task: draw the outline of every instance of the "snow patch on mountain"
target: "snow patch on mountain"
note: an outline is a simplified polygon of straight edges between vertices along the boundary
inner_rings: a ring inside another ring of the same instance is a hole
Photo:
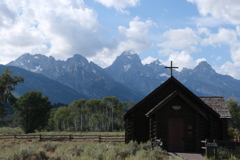
[[[123,67],[125,72],[127,72],[131,67],[131,65],[129,63],[128,65],[124,65]]]
[[[130,55],[136,54],[136,52],[132,50],[128,51],[125,51],[121,54],[123,55],[127,55],[125,56]]]
[[[31,69],[32,72],[42,71],[43,70],[40,66],[36,66],[36,68],[35,69]]]
[[[171,77],[165,73],[161,73],[163,74],[159,74],[160,77]]]

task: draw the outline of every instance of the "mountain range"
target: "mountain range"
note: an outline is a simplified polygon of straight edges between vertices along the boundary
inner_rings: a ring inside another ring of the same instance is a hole
[[[30,91],[40,91],[44,94],[42,95],[48,96],[50,101],[54,103],[56,103],[60,102],[66,104],[71,103],[73,99],[74,100],[79,98],[80,97],[85,99],[86,98],[87,99],[88,97],[82,94],[67,86],[60,83],[40,74],[34,73],[18,67],[12,66],[7,66],[10,70],[14,71],[13,72],[12,75],[18,75],[24,77],[24,82],[17,85],[16,84],[14,94],[17,98],[18,97],[24,94],[25,92]],[[0,64],[0,73],[2,73],[6,67],[6,66]]]
[[[22,84],[19,84],[16,89],[16,95],[20,95],[29,90],[38,90],[43,92],[43,94],[49,96],[53,102],[69,103],[70,102],[82,98],[86,99],[95,98],[99,99],[108,96],[116,96],[122,101],[133,101],[137,102],[143,98],[170,77],[170,71],[158,60],[152,62],[152,63],[143,65],[138,55],[129,51],[124,51],[108,68],[102,68],[92,62],[88,62],[86,58],[77,54],[65,61],[55,60],[54,57],[49,57],[39,54],[32,55],[28,53],[25,54],[5,66],[0,66],[0,69],[7,66],[14,71],[13,73],[24,77],[26,81]],[[227,99],[232,98],[240,102],[240,92],[238,88],[240,85],[240,80],[237,80],[227,75],[218,74],[207,62],[203,61],[193,69],[188,69],[184,68],[179,72],[173,69],[173,76],[187,87],[198,96],[221,96]]]

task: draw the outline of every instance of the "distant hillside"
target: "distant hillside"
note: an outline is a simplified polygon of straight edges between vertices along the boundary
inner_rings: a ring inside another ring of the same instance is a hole
[[[12,66],[8,66],[0,65],[0,74],[2,74],[2,73],[6,67],[7,67],[13,71],[13,75],[17,75],[21,76],[25,79],[24,83],[19,83],[16,87],[14,94],[17,98],[18,97],[22,95],[28,91],[40,91],[42,92],[44,96],[48,96],[50,101],[53,103],[57,103],[60,102],[66,104],[68,104],[75,100],[82,99],[80,98],[88,99],[88,97],[84,95],[79,93],[71,88],[58,82],[51,79],[40,74],[31,72],[21,68]]]

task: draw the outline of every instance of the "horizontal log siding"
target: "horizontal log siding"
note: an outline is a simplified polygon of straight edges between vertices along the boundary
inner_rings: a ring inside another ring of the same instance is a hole
[[[184,131],[185,151],[195,151],[196,146],[195,143],[194,136],[195,138],[195,117],[196,111],[188,104],[181,98],[177,96],[172,101],[167,104],[157,112],[158,129],[157,136],[159,139],[160,137],[163,142],[163,148],[167,150],[168,142],[168,122],[169,118],[174,119],[183,119],[184,121]],[[181,106],[181,108],[179,111],[175,111],[172,109],[172,105],[174,105],[174,102]],[[190,127],[192,127],[192,129],[188,129],[188,125]],[[190,131],[192,134],[192,136],[189,136],[190,132],[189,134]]]
[[[129,119],[126,122],[126,140],[136,140],[139,142],[145,142],[156,136],[157,138],[161,138],[163,142],[163,148],[167,150],[168,142],[168,120],[171,118],[179,118],[184,119],[185,126],[184,127],[185,147],[185,151],[193,151],[193,147],[197,151],[199,144],[199,139],[207,139],[216,138],[225,139],[227,135],[227,123],[224,121],[219,122],[218,117],[212,114],[209,109],[204,106],[201,100],[196,99],[196,97],[187,89],[182,88],[181,85],[175,84],[174,82],[170,82],[159,89],[154,91],[142,101],[135,106],[134,110],[131,110],[125,119]],[[159,103],[176,90],[179,90],[184,95],[197,107],[203,112],[200,113],[205,113],[206,117],[204,117],[183,99],[177,96],[171,100],[171,102],[158,110],[155,114],[148,118],[145,115]],[[173,111],[172,106],[175,102],[182,107],[178,112]],[[192,132],[193,140],[189,136],[189,132]],[[192,126],[192,129],[188,129],[188,126]],[[198,119],[196,119],[196,115],[198,115]],[[207,121],[206,116],[208,119]],[[220,123],[225,122],[222,124]],[[134,116],[131,115],[134,114]]]
[[[150,138],[149,132],[150,134],[150,128],[149,119],[145,115],[147,112],[153,108],[168,95],[173,92],[173,88],[170,87],[170,84],[164,87],[168,88],[170,89],[163,90],[151,97],[151,99],[150,99],[141,105],[141,107],[140,107],[134,111],[135,116],[134,119],[134,129],[135,127],[134,133],[135,137],[138,142],[146,142],[151,139]]]

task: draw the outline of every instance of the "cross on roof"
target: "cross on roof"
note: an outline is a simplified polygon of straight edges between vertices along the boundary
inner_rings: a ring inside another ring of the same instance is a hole
[[[169,67],[164,67],[166,68],[170,68],[171,70],[171,78],[172,76],[172,69],[175,68],[179,68],[177,67],[173,67],[172,64],[172,60],[171,62],[171,66]]]

